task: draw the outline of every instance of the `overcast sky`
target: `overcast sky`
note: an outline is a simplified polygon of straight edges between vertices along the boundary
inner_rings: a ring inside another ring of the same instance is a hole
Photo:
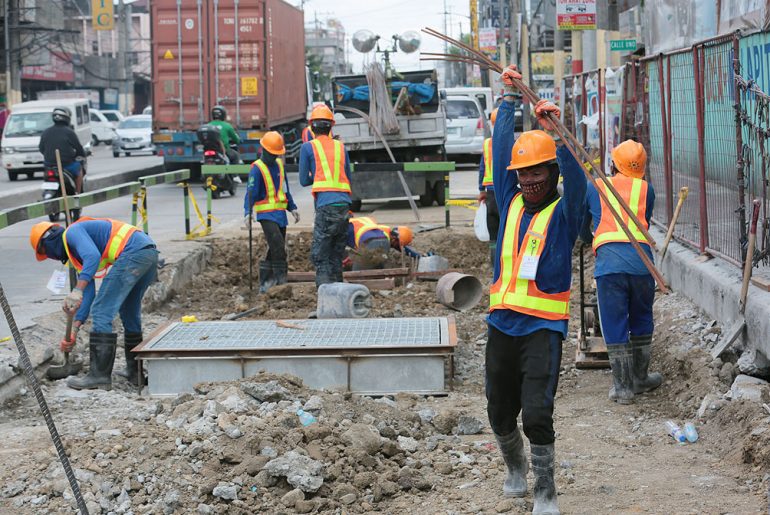
[[[370,30],[389,43],[392,35],[397,35],[409,30],[419,31],[426,26],[444,32],[444,3],[451,14],[447,15],[448,32],[451,37],[459,38],[460,32],[465,33],[469,32],[469,0],[306,0],[304,4],[306,24],[311,24],[317,15],[320,22],[332,17],[340,20],[345,29],[348,41],[357,30],[364,29]],[[391,62],[400,70],[408,70],[434,67],[436,63],[419,61],[419,51],[411,54],[396,53]],[[437,39],[421,33],[422,41],[421,50],[428,52],[443,52],[443,42]],[[354,72],[360,72],[363,64],[368,57],[356,51],[349,44],[349,59],[353,64]],[[295,5],[299,5],[300,0],[288,0]]]

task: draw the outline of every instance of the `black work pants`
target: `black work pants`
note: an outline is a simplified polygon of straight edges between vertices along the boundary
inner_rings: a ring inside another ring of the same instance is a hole
[[[492,429],[498,435],[508,435],[516,429],[518,415],[521,411],[523,430],[530,442],[537,445],[545,445],[553,443],[555,439],[553,420],[554,398],[558,382],[562,350],[562,333],[544,329],[525,336],[512,337],[489,325],[488,339],[485,356],[487,411]]]
[[[343,281],[342,263],[344,256],[347,239],[349,211],[349,204],[343,205],[327,205],[316,208],[314,224],[313,239],[311,250],[311,258],[316,270],[316,286],[323,284]]]
[[[486,221],[488,230],[490,237],[490,245],[495,245],[497,239],[500,220],[500,216],[494,192],[492,189],[487,192],[486,202],[487,212]]]
[[[270,262],[277,263],[286,263],[287,257],[285,242],[286,232],[286,227],[281,227],[275,222],[267,220],[260,220],[259,222],[262,228],[268,247],[268,251],[265,259]]]

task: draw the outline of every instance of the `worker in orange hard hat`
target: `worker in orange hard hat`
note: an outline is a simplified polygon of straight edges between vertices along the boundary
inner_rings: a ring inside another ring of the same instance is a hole
[[[411,257],[417,257],[422,255],[408,246],[413,240],[413,231],[407,226],[392,227],[378,224],[372,217],[354,217],[349,220],[347,236],[347,246],[356,251],[353,258],[343,260],[343,264],[347,265],[349,260],[353,270],[376,269],[384,268],[390,248],[400,251]]]
[[[515,118],[514,89],[521,77],[514,65],[503,71],[504,99],[498,110],[493,140],[493,185],[500,216],[490,300],[489,328],[485,362],[487,413],[507,468],[507,476],[503,484],[504,496],[526,496],[528,463],[517,421],[520,412],[524,433],[529,440],[534,477],[533,492],[534,502],[533,513],[559,513],[554,477],[555,435],[553,424],[553,411],[562,353],[562,343],[567,335],[572,263],[572,249],[579,232],[585,204],[586,180],[581,166],[565,147],[559,146],[552,135],[552,117],[560,117],[559,108],[551,102],[541,101],[533,108],[542,129],[524,132],[517,139],[514,133]],[[560,197],[557,187],[560,173],[564,180],[564,194]]]
[[[499,212],[494,193],[493,176],[493,154],[492,137],[484,139],[482,157],[479,167],[479,192],[478,200],[479,204],[485,201],[487,212],[486,221],[489,234],[490,258],[494,261],[495,252],[499,222]],[[490,121],[493,131],[497,116],[498,108],[495,108],[490,115]]]
[[[316,270],[316,285],[343,281],[342,266],[347,238],[349,212],[352,201],[350,178],[350,160],[343,143],[329,136],[334,122],[334,113],[325,105],[318,105],[311,110],[310,125],[315,138],[300,147],[299,174],[300,185],[311,186],[315,204],[315,215],[311,258]]]
[[[272,131],[267,133],[260,139],[261,157],[252,164],[249,174],[247,190],[244,200],[244,222],[249,229],[254,218],[252,212],[256,212],[256,220],[260,223],[268,245],[267,255],[259,264],[259,272],[260,292],[265,293],[270,287],[286,283],[288,271],[287,255],[285,245],[288,222],[286,211],[291,213],[296,224],[300,219],[299,212],[290,192],[281,156],[285,154],[284,140],[280,132]]]
[[[311,112],[311,116],[308,122],[311,122],[313,118],[319,119],[321,115],[325,116],[329,116],[331,112],[325,104],[320,103],[316,104]],[[302,130],[301,137],[303,143],[306,143],[314,139],[315,139],[315,135],[310,124]],[[333,123],[333,116],[330,117]],[[331,137],[331,132],[329,134]]]
[[[648,373],[651,357],[652,336],[654,328],[653,309],[655,282],[625,233],[617,224],[609,209],[593,185],[588,185],[585,218],[581,239],[592,244],[596,258],[595,274],[600,318],[603,337],[607,345],[614,382],[609,392],[609,398],[623,404],[631,403],[636,395],[655,389],[663,382],[660,373]],[[647,155],[643,145],[632,140],[625,140],[612,150],[612,176],[610,182],[647,230],[654,207],[655,195],[652,185],[644,179]],[[652,263],[653,255],[649,243],[636,225],[630,219],[628,227]],[[619,202],[603,182],[597,184],[619,213]]]

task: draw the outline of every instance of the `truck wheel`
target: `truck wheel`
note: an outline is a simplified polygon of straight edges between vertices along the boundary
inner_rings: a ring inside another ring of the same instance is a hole
[[[127,152],[125,152],[125,156],[128,157],[132,156],[131,155],[131,153]]]
[[[433,189],[430,182],[426,181],[425,186],[425,194],[420,195],[419,199],[421,207],[429,207],[433,205],[434,196],[433,193]]]
[[[8,173],[10,182],[11,181],[16,181],[18,176],[18,173],[9,171]]]
[[[433,187],[433,195],[435,199],[439,206],[444,206],[446,201],[445,188],[446,184],[444,180],[440,180],[435,183]]]
[[[352,200],[351,205],[351,211],[356,212],[360,212],[362,208],[362,200],[358,199],[359,200]]]
[[[34,179],[34,172],[27,172],[26,175],[27,179],[29,180]]]
[[[112,154],[114,158],[118,158],[120,154],[118,153],[120,152],[113,151]]]

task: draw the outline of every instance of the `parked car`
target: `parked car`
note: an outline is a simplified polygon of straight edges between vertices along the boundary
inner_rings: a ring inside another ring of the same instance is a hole
[[[142,114],[147,115],[152,115],[152,106],[147,106],[143,109]]]
[[[152,120],[151,116],[145,115],[135,115],[127,117],[121,122],[116,131],[118,135],[112,144],[113,154],[114,157],[119,157],[122,151],[128,157],[131,153],[142,152],[151,152],[155,155],[157,152],[152,142]]]
[[[446,102],[447,134],[445,146],[447,155],[452,155],[477,158],[482,154],[484,141],[491,133],[488,120],[480,104],[477,99],[464,96],[448,96]]]
[[[91,135],[92,146],[97,146],[102,142],[108,145],[112,144],[116,133],[113,125],[104,115],[101,111],[94,109],[90,109]]]
[[[117,128],[121,121],[122,121],[126,118],[120,111],[114,110],[101,110],[101,112],[110,123],[116,128]]]
[[[445,90],[447,97],[451,97],[462,96],[470,98],[474,98],[478,100],[483,111],[488,118],[495,107],[494,102],[493,92],[491,87],[454,87],[452,88],[446,88]]]

